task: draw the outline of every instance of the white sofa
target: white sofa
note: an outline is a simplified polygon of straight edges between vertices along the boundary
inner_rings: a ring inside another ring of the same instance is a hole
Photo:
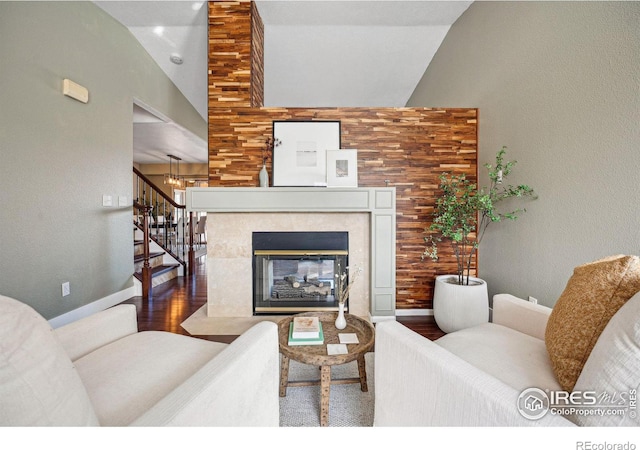
[[[434,341],[428,340],[395,321],[381,322],[376,329],[375,368],[375,426],[539,426],[610,425],[639,426],[636,412],[620,417],[565,417],[549,413],[537,420],[526,419],[518,410],[518,398],[523,390],[534,387],[550,391],[561,390],[553,372],[544,341],[546,325],[552,309],[505,294],[494,295],[493,322],[454,332]],[[612,318],[600,336],[587,360],[573,391],[628,392],[640,389],[640,292],[629,300]]]
[[[135,305],[119,305],[55,330],[32,308],[11,298],[0,296],[0,426],[279,426],[279,356],[276,324],[262,321],[228,345],[166,332],[138,332]]]

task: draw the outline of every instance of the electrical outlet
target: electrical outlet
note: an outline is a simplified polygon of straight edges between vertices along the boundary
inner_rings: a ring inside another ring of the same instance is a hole
[[[70,284],[69,282],[65,282],[63,283],[62,284],[62,296],[64,297],[70,295]]]
[[[538,300],[535,298],[531,296],[528,297],[529,302],[533,303],[534,304],[538,304]]]

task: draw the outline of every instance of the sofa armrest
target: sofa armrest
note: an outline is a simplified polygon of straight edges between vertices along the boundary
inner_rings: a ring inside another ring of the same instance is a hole
[[[72,361],[76,360],[100,347],[129,335],[138,332],[137,323],[137,315],[135,305],[124,304],[115,306],[58,328],[54,331]]]
[[[527,420],[518,412],[517,403],[519,392],[499,380],[464,361],[448,351],[397,322],[389,321],[379,323],[376,328],[375,369],[375,407],[374,426],[528,426],[545,425],[572,426],[573,424],[562,417],[548,414],[538,421]]]
[[[496,294],[493,298],[493,322],[516,330],[544,341],[545,332],[548,319],[552,309],[545,306],[532,303],[509,294]]]
[[[274,426],[279,426],[279,354],[277,324],[269,321],[264,321],[255,325],[236,339],[226,348],[191,377],[131,424],[131,426]]]

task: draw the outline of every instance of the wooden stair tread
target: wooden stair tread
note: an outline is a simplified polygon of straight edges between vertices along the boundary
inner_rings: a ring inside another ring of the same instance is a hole
[[[152,252],[154,253],[150,253],[149,256],[150,259],[164,255],[167,252]],[[138,255],[135,255],[134,258],[134,263],[136,263],[140,262],[144,260],[144,255],[142,254]]]
[[[179,264],[164,264],[166,265],[161,265],[151,268],[152,278],[158,276],[175,269],[181,266]],[[142,273],[143,272],[139,271],[134,273],[134,275],[138,280],[142,281]]]

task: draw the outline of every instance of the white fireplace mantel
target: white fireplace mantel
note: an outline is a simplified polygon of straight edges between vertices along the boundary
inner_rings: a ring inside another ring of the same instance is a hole
[[[269,213],[295,212],[326,213],[362,212],[370,214],[370,296],[370,311],[372,319],[387,319],[395,316],[396,226],[396,198],[395,187],[363,188],[329,188],[301,187],[293,188],[285,187],[257,188],[235,187],[219,187],[215,188],[188,188],[186,195],[186,210],[213,213],[250,213],[254,212]]]

